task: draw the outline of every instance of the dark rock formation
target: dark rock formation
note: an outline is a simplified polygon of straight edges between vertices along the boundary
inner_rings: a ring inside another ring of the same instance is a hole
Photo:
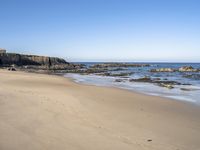
[[[188,88],[180,88],[180,90],[185,91],[196,91],[200,89]]]
[[[156,85],[170,89],[173,89],[175,87],[171,84],[161,83],[159,83]]]
[[[186,88],[180,88],[180,90],[185,91],[192,91],[192,89]]]
[[[96,64],[90,67],[95,68],[101,68],[116,67],[148,67],[151,65],[147,64],[139,64],[125,63],[104,63],[100,64]]]
[[[68,63],[63,59],[55,57],[38,56],[34,55],[27,55],[11,53],[1,53],[0,56],[0,65],[3,66],[8,66],[14,64],[18,66],[31,65],[45,65],[49,66],[63,64],[70,64]]]
[[[183,75],[183,77],[196,80],[200,80],[200,74],[191,74],[187,75]]]
[[[20,69],[34,69],[38,70],[36,69],[41,70],[55,70],[53,71],[59,70],[57,71],[62,70],[72,70],[76,69],[77,70],[82,68],[84,66],[77,64],[76,65],[74,64],[68,63],[70,64],[64,64],[50,65],[52,66],[46,65],[38,65],[40,66],[36,65],[30,65],[20,66]]]
[[[17,70],[13,67],[8,68],[9,71],[15,71]]]
[[[0,67],[5,68],[10,68],[12,67],[17,69],[18,70],[26,71],[28,72],[47,73],[49,74],[54,73],[60,73],[77,72],[82,71],[82,68],[86,67],[82,64],[74,64],[66,62],[64,59],[55,57],[38,56],[34,55],[29,55],[10,53],[0,53]]]
[[[125,77],[129,76],[133,74],[132,72],[129,72],[125,73],[127,72],[115,73],[103,72],[105,73],[100,73],[96,75],[105,76],[118,77]]]
[[[143,77],[141,78],[135,79],[131,79],[128,81],[133,82],[147,82],[152,83],[154,81],[149,77]]]
[[[175,88],[172,86],[175,85],[181,85],[181,83],[174,81],[161,80],[160,78],[154,78],[146,77],[142,77],[144,78],[135,79],[131,79],[128,81],[133,82],[140,82],[153,83],[159,86],[168,88],[169,89]]]
[[[124,80],[122,79],[116,79],[115,82],[124,82]]]

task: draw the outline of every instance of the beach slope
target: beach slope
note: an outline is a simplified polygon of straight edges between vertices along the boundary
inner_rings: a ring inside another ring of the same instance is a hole
[[[112,88],[99,87],[86,85],[81,85],[73,82],[69,79],[59,76],[47,75],[19,72],[12,72],[4,70],[0,70],[0,150],[200,150],[200,107],[189,103],[135,93],[129,91]]]

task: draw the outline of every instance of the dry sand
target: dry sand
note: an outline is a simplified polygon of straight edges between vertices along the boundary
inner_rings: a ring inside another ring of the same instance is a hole
[[[189,103],[176,101],[157,97],[144,95],[120,89],[81,85],[73,82],[65,78],[57,76],[18,72],[12,72],[0,70],[0,150],[200,150],[200,107]]]

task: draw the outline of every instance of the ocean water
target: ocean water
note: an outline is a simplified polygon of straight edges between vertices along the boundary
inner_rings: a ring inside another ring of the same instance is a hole
[[[152,65],[149,67],[133,67],[123,68],[123,70],[115,71],[108,70],[108,72],[115,73],[119,73],[123,72],[124,73],[128,72],[129,73],[133,73],[125,78],[123,77],[98,76],[100,75],[92,74],[88,75],[72,74],[73,73],[66,74],[63,76],[69,77],[75,80],[75,82],[86,84],[101,86],[104,86],[121,88],[138,92],[151,95],[155,95],[159,96],[166,97],[177,100],[181,100],[191,102],[200,105],[200,79],[198,79],[186,78],[185,75],[189,75],[193,74],[200,75],[200,72],[158,72],[154,73],[150,72],[151,69],[164,68],[177,68],[177,69],[183,66],[193,66],[191,67],[200,69],[200,63],[144,63]],[[173,89],[164,88],[152,83],[130,82],[129,79],[135,79],[139,78],[147,76],[153,78],[159,78],[162,80],[176,81],[179,82],[183,84],[191,84],[189,85],[175,85]],[[92,65],[97,64],[96,62],[92,63],[83,63],[88,67]],[[124,82],[115,82],[116,79],[124,79]],[[189,91],[181,90],[181,88],[191,89]],[[109,68],[112,69],[114,68]]]

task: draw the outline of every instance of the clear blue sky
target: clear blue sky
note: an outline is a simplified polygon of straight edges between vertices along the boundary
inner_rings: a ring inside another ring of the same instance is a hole
[[[70,61],[163,61],[200,62],[200,0],[0,0],[0,48],[6,48],[9,52],[14,52],[63,57]]]

